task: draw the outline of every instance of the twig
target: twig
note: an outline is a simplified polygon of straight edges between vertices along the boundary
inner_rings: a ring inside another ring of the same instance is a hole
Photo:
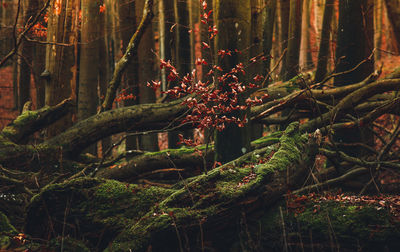
[[[1,67],[13,56],[17,53],[18,49],[18,48],[22,42],[25,36],[33,27],[38,21],[39,19],[49,6],[51,0],[47,0],[47,1],[40,11],[37,14],[28,25],[25,26],[25,28],[19,35],[15,40],[14,47],[6,56],[1,59],[0,63],[0,67]],[[13,35],[15,36],[15,29]]]

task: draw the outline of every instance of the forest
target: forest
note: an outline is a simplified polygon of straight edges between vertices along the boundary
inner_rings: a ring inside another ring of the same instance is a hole
[[[396,0],[0,0],[0,251],[286,251],[398,251],[400,240],[400,2]]]

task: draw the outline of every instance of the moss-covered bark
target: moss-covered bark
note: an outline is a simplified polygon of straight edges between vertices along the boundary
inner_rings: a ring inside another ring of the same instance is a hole
[[[260,237],[261,250],[266,251],[281,251],[285,250],[285,243],[284,239],[286,239],[286,248],[290,251],[331,251],[396,251],[400,244],[400,224],[387,209],[362,203],[347,204],[339,201],[327,200],[322,202],[308,201],[304,205],[300,203],[301,207],[296,210],[282,206],[282,214],[280,213],[279,206],[269,212],[261,218],[261,231],[251,228],[250,233],[257,232],[261,232]],[[254,222],[248,225],[253,226]]]
[[[27,214],[25,232],[33,236],[49,239],[63,235],[82,240],[90,249],[103,249],[118,235],[112,246],[113,251],[125,251],[129,249],[136,251],[144,251],[151,245],[155,251],[165,246],[179,247],[180,242],[176,242],[176,229],[181,236],[186,232],[188,246],[199,247],[197,237],[201,234],[200,229],[208,234],[217,230],[228,230],[237,219],[242,211],[250,213],[277,200],[290,188],[294,187],[303,181],[305,168],[312,162],[315,149],[308,142],[307,137],[301,135],[298,130],[298,124],[292,124],[280,139],[280,144],[256,150],[209,172],[183,181],[168,189],[153,186],[131,185],[111,180],[83,178],[60,184],[49,185],[31,200]],[[201,239],[214,239],[207,234]]]

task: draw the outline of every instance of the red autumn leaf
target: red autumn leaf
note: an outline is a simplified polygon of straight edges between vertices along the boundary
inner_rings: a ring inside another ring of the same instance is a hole
[[[103,4],[99,6],[99,11],[100,13],[104,13],[106,9],[106,5],[104,4]]]

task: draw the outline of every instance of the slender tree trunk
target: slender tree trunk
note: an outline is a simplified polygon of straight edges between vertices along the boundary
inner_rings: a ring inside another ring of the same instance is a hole
[[[81,37],[80,60],[79,80],[78,103],[78,111],[77,116],[79,121],[89,117],[97,112],[98,98],[98,93],[97,89],[99,78],[99,64],[100,60],[99,53],[100,29],[100,13],[99,8],[103,1],[83,0],[81,2],[82,17],[81,26]],[[97,144],[89,147],[87,151],[93,154],[97,154]]]
[[[73,77],[72,71],[71,69],[75,67],[74,43],[77,39],[75,31],[76,27],[74,22],[76,13],[75,9],[76,7],[75,0],[61,0],[52,2],[49,11],[49,20],[47,34],[47,40],[49,43],[46,49],[46,69],[48,73],[46,77],[47,81],[45,87],[45,105],[54,105],[69,97],[74,96],[76,81]],[[47,129],[48,136],[53,136],[58,134],[67,128],[72,125],[71,115],[69,115]],[[66,45],[57,45],[53,43],[61,43]]]
[[[41,75],[45,69],[46,57],[46,45],[38,43],[34,43],[33,46],[32,71],[36,93],[36,109],[42,108],[45,104],[45,80],[41,76]],[[35,7],[35,11],[37,11],[45,4],[45,0],[32,0],[33,3],[37,4]],[[45,42],[47,35],[37,36],[34,39]],[[43,17],[42,19],[38,20],[44,25],[46,23]]]
[[[280,17],[281,21],[280,38],[280,42],[282,47],[281,52],[282,52],[286,49],[287,49],[288,44],[289,24],[290,4],[290,0],[283,0],[279,2],[280,6]],[[287,52],[286,54],[282,60],[281,67],[280,75],[281,79],[285,79],[287,68],[286,64]]]
[[[326,0],[324,12],[323,23],[321,34],[318,57],[316,74],[315,79],[316,82],[319,82],[323,80],[327,73],[327,68],[330,52],[330,45],[331,25],[332,17],[334,6],[333,7],[334,0]]]
[[[2,24],[0,29],[1,33],[0,32],[1,37],[0,44],[0,58],[2,58],[9,53],[12,48],[14,47],[13,40],[12,31],[13,33],[13,25],[15,21],[16,9],[16,5],[17,1],[13,0],[3,0],[2,3],[2,8],[0,8],[1,12],[1,24]]]
[[[281,24],[281,20],[280,1],[276,1],[276,9],[275,20],[273,29],[272,44],[272,52],[271,54],[272,58],[270,61],[269,65],[271,68],[271,65],[274,66],[277,64],[282,52],[281,49],[281,28],[280,30]],[[271,77],[276,78],[279,74],[280,69],[279,67],[281,64],[276,68],[279,69],[274,72]],[[264,44],[265,42],[265,37],[264,39]]]
[[[225,71],[229,71],[239,63],[247,62],[248,58],[248,54],[245,50],[249,47],[250,41],[250,35],[251,29],[249,21],[251,18],[251,8],[250,1],[244,1],[241,5],[237,5],[236,1],[232,0],[215,0],[213,5],[214,15],[214,19],[219,32],[215,39],[215,51],[222,50],[229,50],[234,52],[235,49],[241,51],[241,54],[234,54],[230,57],[220,57],[216,56],[217,65],[221,67]],[[215,137],[216,160],[224,163],[242,155],[249,150],[250,139],[247,126],[243,128],[239,128],[236,124],[227,124],[225,129],[221,131],[217,131]],[[244,115],[235,114],[236,117],[241,117]]]
[[[106,94],[108,84],[111,78],[112,74],[114,70],[115,58],[114,60],[115,52],[115,47],[116,35],[119,32],[115,32],[116,17],[118,17],[118,11],[116,11],[116,6],[115,1],[110,0],[106,0],[105,2],[106,9],[104,15],[101,15],[100,28],[100,33],[101,39],[99,42],[99,55],[101,55],[99,63],[99,80],[100,102],[101,105],[103,98]],[[101,140],[101,156],[110,148],[111,144],[111,137],[107,137]]]
[[[290,16],[289,21],[288,44],[288,48],[286,60],[286,74],[283,80],[289,80],[297,75],[299,70],[299,56],[300,52],[301,32],[302,8],[302,0],[290,0]]]
[[[160,41],[159,39],[160,47],[160,58],[166,61],[172,60],[171,51],[172,47],[173,39],[171,28],[174,23],[174,11],[173,7],[174,3],[174,0],[159,0],[159,25]],[[165,69],[161,69],[161,73],[162,89],[163,91],[167,90],[167,85],[168,87],[166,73]]]
[[[301,54],[300,55],[300,64],[304,70],[313,69],[314,65],[312,58],[311,49],[310,39],[311,21],[311,0],[304,0],[303,3],[303,8],[304,18],[302,18],[302,36],[300,50]]]
[[[374,56],[375,63],[380,60],[381,56],[382,39],[383,29],[382,25],[383,15],[383,0],[375,0],[374,3],[374,23],[375,27],[374,28],[375,32],[374,43],[376,50]]]
[[[264,69],[263,74],[265,75],[269,73],[270,69],[270,64],[271,62],[270,57],[273,43],[273,37],[274,27],[277,22],[276,19],[276,13],[277,1],[275,0],[265,0],[264,3],[265,3],[264,10],[265,16],[263,34],[263,53],[267,58],[264,62]]]
[[[173,61],[180,76],[185,76],[186,74],[191,72],[191,46],[189,30],[190,26],[189,17],[189,12],[188,1],[174,0],[174,12],[176,27],[174,27],[174,39],[173,56]],[[177,148],[179,140],[178,134],[183,134],[185,138],[192,138],[193,136],[192,131],[186,131],[184,132],[170,132],[168,135],[168,144],[169,148]]]
[[[135,5],[136,1],[124,0],[120,0],[118,5],[119,17],[119,26],[120,34],[122,41],[122,52],[125,51],[128,44],[132,35],[135,31],[137,26],[136,17],[136,7]],[[133,59],[129,64],[124,74],[124,80],[125,84],[124,86],[125,94],[132,94],[136,97],[133,99],[129,99],[124,101],[124,105],[127,106],[138,104],[139,86],[139,82],[138,58],[136,53]],[[126,150],[140,149],[139,138],[135,136],[129,136],[126,140]]]
[[[153,29],[151,24],[149,24],[145,32],[142,36],[138,49],[138,57],[139,65],[138,63],[139,71],[138,79],[139,91],[139,104],[151,103],[155,103],[155,95],[154,91],[150,88],[146,86],[146,83],[154,79],[156,75],[154,74],[157,70],[155,68],[154,45]],[[140,146],[142,150],[151,151],[159,151],[158,143],[158,139],[157,134],[152,134],[150,135],[145,135],[140,137]],[[137,23],[139,23],[142,18],[143,10],[144,6],[144,2],[139,2],[137,1],[135,6],[136,12]]]
[[[25,40],[24,40],[20,46],[18,51],[19,51],[17,58],[18,63],[17,68],[18,98],[18,108],[21,113],[24,105],[27,101],[31,100],[30,94],[31,88],[31,75],[32,55],[32,51],[33,47],[31,43]],[[20,17],[18,22],[20,27],[23,27],[25,24],[35,13],[38,3],[34,1],[27,2],[21,3],[21,10]]]

